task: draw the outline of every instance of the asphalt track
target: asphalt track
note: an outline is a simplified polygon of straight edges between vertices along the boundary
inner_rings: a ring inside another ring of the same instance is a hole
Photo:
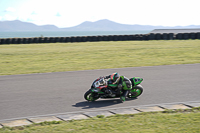
[[[42,115],[62,113],[68,112],[85,111],[96,110],[101,109],[116,108],[130,106],[134,106],[154,104],[167,103],[179,102],[198,101],[200,100],[200,64],[187,64],[183,65],[174,65],[158,66],[140,67],[126,68],[112,69],[92,70],[80,71],[62,72],[39,74],[18,75],[0,76],[0,120],[32,116],[37,116]],[[94,79],[100,76],[107,75],[114,72],[119,72],[119,74],[124,75],[129,78],[132,77],[140,77],[144,78],[142,85],[144,88],[144,92],[138,99],[128,100],[122,104],[118,99],[100,99],[94,102],[87,102],[83,97],[84,94],[89,88]]]

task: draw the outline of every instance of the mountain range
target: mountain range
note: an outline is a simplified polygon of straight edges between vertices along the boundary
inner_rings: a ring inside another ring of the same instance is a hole
[[[19,20],[7,21],[0,21],[0,31],[126,31],[145,30],[164,29],[179,29],[196,28],[200,28],[200,25],[181,26],[168,27],[164,26],[156,26],[146,25],[142,25],[134,24],[136,25],[122,24],[118,23],[105,19],[97,21],[94,22],[86,21],[76,26],[71,27],[67,28],[58,28],[57,26],[53,25],[47,25],[39,26],[35,24],[27,22],[23,22]]]

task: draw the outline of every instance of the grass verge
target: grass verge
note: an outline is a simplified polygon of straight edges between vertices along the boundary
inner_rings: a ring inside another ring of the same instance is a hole
[[[67,132],[80,133],[101,133],[110,132],[121,133],[121,132],[125,133],[129,132],[140,133],[177,133],[200,133],[200,107],[197,108],[189,109],[182,110],[184,109],[176,110],[167,110],[160,112],[149,112],[136,114],[126,115],[117,115],[106,117],[100,116],[102,117],[96,117],[84,120],[73,120],[65,122],[64,121],[56,122],[45,122],[28,126],[22,127],[9,128],[7,127],[0,129],[0,132],[5,133],[11,132],[14,133],[39,133],[37,132],[46,133],[54,132],[63,133]]]
[[[71,43],[65,43],[43,44],[34,44],[4,45],[0,45],[0,75],[30,74],[33,73],[60,72],[65,71],[88,70],[97,69],[120,68],[128,67],[149,66],[162,65],[181,64],[185,64],[200,63],[200,40],[161,40],[159,41],[127,41],[105,42],[93,42]]]

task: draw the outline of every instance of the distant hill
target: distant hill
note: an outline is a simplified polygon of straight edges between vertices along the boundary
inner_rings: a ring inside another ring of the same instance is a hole
[[[143,30],[152,30],[156,28],[164,28],[161,26],[156,26],[140,25],[134,25],[122,24],[118,23],[105,19],[101,20],[95,22],[91,22],[87,21],[82,23],[82,24],[69,28],[65,28],[65,30],[74,31],[126,31]]]
[[[59,28],[53,25],[49,25],[39,26],[32,23],[19,21],[20,20],[16,20],[12,21],[0,21],[0,31],[55,31],[59,30]]]
[[[164,29],[179,29],[196,28],[200,28],[200,25],[182,26],[170,27],[160,26],[142,25],[134,25],[122,24],[118,23],[105,19],[94,22],[91,22],[87,21],[82,23],[79,25],[73,27],[65,28],[59,28],[53,25],[47,25],[39,26],[32,23],[19,21],[20,20],[8,21],[0,21],[0,31],[126,31],[145,30]]]

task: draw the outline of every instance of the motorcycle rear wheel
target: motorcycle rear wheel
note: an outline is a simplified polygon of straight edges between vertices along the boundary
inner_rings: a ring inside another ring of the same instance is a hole
[[[138,85],[136,86],[130,90],[130,91],[127,96],[129,98],[136,98],[142,94],[143,92],[143,87],[140,85]]]
[[[95,94],[90,90],[88,91],[84,94],[84,98],[88,101],[94,101],[98,99],[100,97],[95,97]]]

